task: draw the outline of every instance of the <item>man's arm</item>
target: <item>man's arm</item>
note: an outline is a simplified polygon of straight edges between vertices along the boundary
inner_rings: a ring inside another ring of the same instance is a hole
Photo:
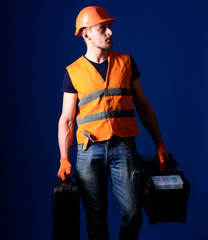
[[[58,137],[60,152],[61,158],[65,157],[69,157],[70,149],[72,144],[74,132],[74,121],[76,109],[77,98],[77,94],[69,93],[64,93],[63,100],[63,104],[61,118],[60,116],[58,127]]]
[[[132,90],[133,94],[133,100],[138,114],[140,118],[142,123],[152,138],[156,146],[158,155],[160,160],[161,171],[164,171],[164,167],[165,163],[168,159],[168,155],[161,134],[156,116],[151,104],[146,97],[142,88],[139,78],[138,78],[132,82],[131,85]]]
[[[74,135],[74,121],[76,110],[77,98],[77,94],[71,93],[64,93],[63,100],[63,104],[61,118],[60,116],[58,127],[58,138],[60,153],[61,158],[60,162],[60,166],[58,174],[58,175],[63,181],[65,178],[64,174],[71,174],[71,165],[69,159],[69,155]]]

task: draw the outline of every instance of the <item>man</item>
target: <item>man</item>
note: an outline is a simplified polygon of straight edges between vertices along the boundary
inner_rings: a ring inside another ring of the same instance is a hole
[[[167,152],[163,141],[160,132],[156,117],[151,105],[145,96],[139,78],[140,74],[134,61],[130,55],[119,53],[109,50],[113,46],[111,25],[116,19],[110,17],[102,7],[92,6],[83,9],[79,14],[76,20],[76,36],[82,36],[87,46],[87,53],[76,61],[67,67],[63,85],[64,96],[63,97],[63,108],[59,123],[58,137],[61,157],[58,175],[63,181],[65,177],[65,173],[72,177],[69,155],[73,139],[75,111],[77,107],[77,134],[78,150],[75,176],[80,189],[82,199],[86,214],[88,236],[90,240],[109,240],[107,221],[107,198],[108,176],[110,178],[115,196],[121,208],[121,224],[119,236],[120,240],[137,240],[142,222],[142,213],[140,203],[140,165],[137,156],[137,152],[134,138],[138,135],[138,127],[135,118],[133,103],[134,102],[140,119],[155,143],[160,162],[161,171],[164,171],[164,165],[168,158]]]

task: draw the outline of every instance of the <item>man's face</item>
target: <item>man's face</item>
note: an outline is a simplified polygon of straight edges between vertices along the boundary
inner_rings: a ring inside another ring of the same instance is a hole
[[[109,49],[111,48],[113,44],[112,39],[112,35],[111,24],[108,22],[104,22],[106,23],[100,23],[95,25],[91,27],[89,31],[90,31],[90,35],[93,46],[100,49]]]

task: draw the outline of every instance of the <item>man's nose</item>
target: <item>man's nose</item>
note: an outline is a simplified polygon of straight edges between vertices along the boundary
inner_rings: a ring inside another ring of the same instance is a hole
[[[109,28],[107,28],[106,31],[107,36],[111,36],[112,34],[112,30]]]

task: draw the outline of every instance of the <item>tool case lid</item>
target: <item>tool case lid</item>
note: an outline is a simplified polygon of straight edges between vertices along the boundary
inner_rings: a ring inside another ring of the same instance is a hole
[[[151,176],[151,177],[153,181],[155,190],[160,190],[177,189],[183,189],[183,182],[180,176],[178,175],[167,175],[159,176],[155,175],[157,176]]]

